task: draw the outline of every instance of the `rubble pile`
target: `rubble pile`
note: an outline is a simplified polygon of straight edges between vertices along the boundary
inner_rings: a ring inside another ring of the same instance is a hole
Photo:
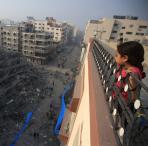
[[[60,111],[61,102],[61,98],[60,98],[63,93],[65,86],[74,81],[78,64],[79,64],[79,57],[81,53],[81,49],[76,46],[73,45],[63,48],[60,53],[56,54],[52,54],[52,58],[50,60],[48,65],[40,66],[42,65],[33,65],[27,62],[25,58],[18,53],[3,52],[0,48],[0,146],[6,146],[10,145],[15,137],[22,127],[26,118],[27,112],[32,112],[33,114],[32,118],[27,128],[21,137],[17,142],[16,146],[24,146],[28,145],[43,146],[59,146],[60,144],[58,139],[53,133],[53,129],[55,126],[57,117]],[[66,99],[64,100],[69,104],[71,97]]]
[[[0,52],[0,141],[5,139],[5,140],[9,138],[9,136],[11,137],[15,134],[11,131],[16,131],[19,127],[18,123],[21,123],[25,117],[25,114],[29,111],[35,110],[35,106],[37,106],[40,100],[44,98],[49,95],[50,90],[49,84],[48,87],[46,82],[47,82],[44,77],[44,72],[38,71],[40,70],[36,68],[32,65],[28,63],[24,57],[17,53],[9,53],[1,51]]]

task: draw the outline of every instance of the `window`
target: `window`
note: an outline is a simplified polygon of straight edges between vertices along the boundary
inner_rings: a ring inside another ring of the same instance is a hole
[[[143,36],[145,34],[143,33],[136,33],[136,35],[140,35]]]
[[[118,26],[117,22],[116,24],[115,22],[114,26]]]
[[[110,37],[110,39],[114,40],[116,38],[114,37]]]
[[[117,33],[117,31],[112,31],[112,33]]]
[[[126,34],[132,34],[132,32],[126,32]]]
[[[142,25],[140,26],[138,27],[140,28],[147,28],[147,26]]]
[[[24,37],[27,37],[29,35],[25,34],[24,33]]]

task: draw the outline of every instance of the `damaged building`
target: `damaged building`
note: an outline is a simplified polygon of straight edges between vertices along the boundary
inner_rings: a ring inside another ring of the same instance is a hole
[[[15,25],[1,26],[1,32],[0,30],[1,36],[1,48],[7,51],[13,51],[22,53],[27,59],[27,61],[31,61],[32,63],[39,64],[46,64],[48,63],[48,59],[51,52],[55,47],[55,45],[53,43],[53,34],[48,32],[41,32],[35,31],[33,26],[31,25],[33,24],[27,24],[27,23],[23,25]]]
[[[49,55],[50,55],[50,53],[53,49],[54,48],[53,41],[52,42],[53,37],[51,33],[42,32],[38,32],[32,31],[30,32],[23,32],[22,35],[22,51],[23,55],[27,57],[27,60],[32,62],[36,64],[47,64]]]
[[[22,45],[21,44],[21,37],[22,27],[19,27],[15,25],[11,26],[13,25],[9,25],[7,26],[2,26],[1,29],[1,47],[6,50],[12,51],[21,52]]]

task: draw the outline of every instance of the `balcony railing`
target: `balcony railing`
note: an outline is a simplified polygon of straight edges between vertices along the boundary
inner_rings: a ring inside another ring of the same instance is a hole
[[[114,86],[115,82],[115,76],[116,72],[120,70],[117,66],[112,55],[97,41],[94,41],[94,45],[92,50],[94,58],[98,71],[100,77],[102,82],[102,86],[104,87],[104,91],[106,96],[106,100],[108,104],[109,109],[112,116],[113,124],[114,129],[119,141],[121,145],[126,146],[135,146],[139,143],[143,144],[144,146],[147,142],[144,135],[148,134],[148,129],[147,131],[144,127],[148,127],[148,125],[147,108],[143,106],[142,101],[139,94],[138,100],[134,103],[133,108],[129,105],[127,103],[124,99],[122,94],[120,90],[117,86]],[[129,99],[131,96],[129,86],[129,77],[132,77],[131,76],[135,79],[136,83],[136,86],[140,89],[138,90],[143,89],[146,93],[148,93],[148,87],[142,82],[130,73],[128,74],[125,80],[126,84],[124,90],[126,92],[127,92]],[[113,91],[115,94],[116,98],[113,97]],[[136,130],[136,124],[138,125],[137,128],[141,128]],[[143,126],[143,130],[141,127]],[[139,105],[136,104],[138,103]]]

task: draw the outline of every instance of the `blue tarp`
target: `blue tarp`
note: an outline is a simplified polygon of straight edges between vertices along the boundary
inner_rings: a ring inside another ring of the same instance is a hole
[[[66,93],[68,93],[68,91],[72,88],[73,84],[74,83],[70,83],[64,90],[64,91],[61,97],[61,108],[60,113],[57,120],[56,125],[54,129],[54,134],[57,135],[59,134],[60,129],[64,115],[66,110],[65,97]],[[26,117],[26,118],[24,122],[24,124],[21,129],[16,135],[14,139],[10,145],[11,146],[15,146],[16,143],[19,139],[27,127],[32,118],[33,114],[33,112],[29,112]]]
[[[59,132],[63,118],[66,110],[65,101],[64,97],[65,98],[63,95],[62,97],[61,101],[62,100],[60,113],[58,117],[56,125],[54,130],[54,134],[57,135],[59,134]]]
[[[16,135],[13,141],[10,145],[11,146],[15,146],[16,143],[19,139],[27,127],[32,117],[33,113],[31,112],[29,112],[26,117],[25,122],[24,120],[24,124],[21,129]]]
[[[63,120],[66,109],[65,98],[65,94],[72,88],[73,84],[74,83],[70,83],[64,90],[64,91],[61,97],[61,108],[60,113],[57,120],[56,125],[54,129],[54,133],[55,135],[59,135],[60,128]]]

